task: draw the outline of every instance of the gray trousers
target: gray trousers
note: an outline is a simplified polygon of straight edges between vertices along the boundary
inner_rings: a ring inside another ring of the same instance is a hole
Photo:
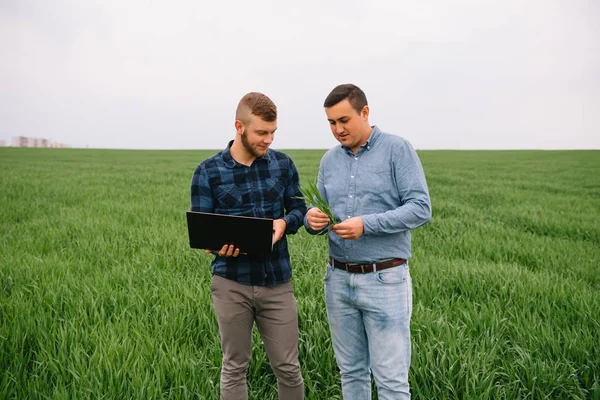
[[[214,275],[211,281],[212,302],[218,321],[223,357],[220,386],[221,400],[248,400],[246,377],[251,356],[252,338],[252,328],[255,321],[261,335],[270,364],[277,378],[279,400],[289,400],[304,399],[303,383],[298,358],[298,330],[297,307],[293,292],[293,288],[290,282],[272,287],[242,285],[236,282]]]

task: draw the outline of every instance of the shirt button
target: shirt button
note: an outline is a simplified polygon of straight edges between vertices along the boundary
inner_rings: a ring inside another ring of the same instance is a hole
[[[356,160],[358,160],[358,157],[353,158]]]
[[[348,219],[352,217],[351,216],[347,216]]]
[[[351,176],[351,178],[354,178],[354,176]]]
[[[349,198],[352,198],[354,196],[350,195],[349,194]]]

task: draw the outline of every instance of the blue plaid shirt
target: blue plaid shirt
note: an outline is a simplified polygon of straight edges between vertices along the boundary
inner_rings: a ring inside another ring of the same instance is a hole
[[[284,219],[287,224],[285,235],[275,244],[271,253],[267,256],[241,255],[237,257],[224,257],[216,256],[211,265],[212,273],[242,284],[262,286],[271,286],[284,283],[290,280],[292,273],[286,235],[295,233],[302,226],[306,208],[304,200],[295,197],[302,197],[299,187],[299,178],[297,170],[291,158],[285,154],[275,150],[269,149],[266,155],[257,159],[249,166],[238,163],[232,158],[230,151],[232,140],[225,150],[218,153],[199,164],[194,173],[191,185],[191,211],[205,212],[276,219]]]

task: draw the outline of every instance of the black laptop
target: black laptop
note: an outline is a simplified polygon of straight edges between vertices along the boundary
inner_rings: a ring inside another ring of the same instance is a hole
[[[226,244],[233,244],[236,248],[240,248],[240,253],[252,255],[266,255],[272,251],[272,243],[273,223],[272,219],[198,212],[187,211],[187,219],[190,247],[201,249],[219,250]]]

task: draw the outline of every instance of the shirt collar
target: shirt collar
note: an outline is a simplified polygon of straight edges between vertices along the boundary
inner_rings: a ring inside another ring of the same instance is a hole
[[[375,144],[381,135],[381,131],[379,129],[376,125],[371,126],[372,130],[372,131],[365,145],[361,146],[362,147],[366,147],[367,150],[370,150]]]
[[[230,150],[230,149],[234,141],[235,140],[231,140],[223,151],[222,154],[222,158],[226,166],[233,169],[236,165],[242,165],[235,160],[232,156]],[[272,158],[272,153],[270,147],[265,155],[265,156],[257,158],[255,161],[267,160],[267,162],[271,162]]]
[[[366,150],[370,150],[375,144],[381,135],[381,131],[376,125],[372,125],[374,126],[371,126],[372,130],[366,142],[360,148],[357,154],[362,152]],[[354,154],[351,149],[347,148],[342,145],[341,147],[349,154],[354,156]]]

